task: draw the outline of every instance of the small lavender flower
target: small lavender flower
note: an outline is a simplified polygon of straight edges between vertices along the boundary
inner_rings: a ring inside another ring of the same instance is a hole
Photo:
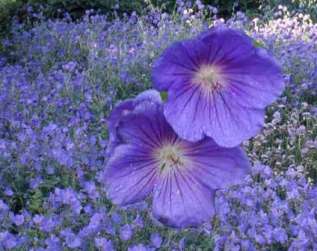
[[[0,211],[7,211],[9,208],[7,204],[2,200],[0,198]]]
[[[60,235],[65,239],[65,241],[66,245],[70,248],[77,248],[81,246],[81,239],[77,236],[69,229],[64,229],[66,230],[62,230]]]
[[[18,242],[16,237],[12,234],[7,231],[3,232],[0,232],[0,243],[3,247],[4,248],[9,250],[15,248],[17,246]]]
[[[49,238],[48,237],[45,241],[46,246],[47,244],[47,250],[50,251],[58,251],[63,250],[62,247],[61,241],[60,240],[57,236],[53,235],[50,235]]]
[[[137,244],[139,245],[135,245],[128,247],[128,251],[152,251],[152,250],[148,248],[143,244]]]
[[[121,226],[120,232],[120,236],[121,240],[126,241],[130,239],[131,239],[132,235],[133,235],[133,231],[131,226],[128,224],[124,225],[122,228]]]
[[[19,226],[23,224],[25,219],[24,218],[23,214],[19,214],[21,215],[12,215],[11,219],[15,225]]]
[[[162,239],[160,235],[157,233],[152,233],[150,238],[151,240],[152,245],[156,248],[160,248],[162,243]]]
[[[112,242],[106,239],[107,238],[100,237],[96,237],[95,239],[95,243],[96,247],[100,248],[103,251],[114,251],[115,249],[113,247]]]
[[[77,63],[73,61],[68,62],[67,64],[63,65],[63,69],[66,71],[72,72],[73,71],[74,71],[77,65]]]

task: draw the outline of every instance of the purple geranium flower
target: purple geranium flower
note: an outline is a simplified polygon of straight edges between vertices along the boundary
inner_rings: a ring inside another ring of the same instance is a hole
[[[168,92],[168,99],[164,107],[164,115],[171,126],[181,138],[191,141],[201,140],[205,135],[211,137],[219,145],[227,147],[233,147],[238,145],[243,141],[255,135],[264,124],[264,108],[275,100],[281,93],[284,87],[283,79],[280,68],[264,49],[254,47],[251,39],[245,34],[236,30],[225,28],[214,28],[194,39],[178,42],[169,47],[154,64],[152,79],[156,89]]]
[[[208,220],[214,214],[213,197],[216,189],[237,183],[249,171],[249,163],[245,154],[240,148],[220,148],[210,137],[197,142],[191,142],[180,139],[167,122],[163,114],[163,107],[161,101],[151,102],[139,102],[139,97],[134,101],[139,103],[139,108],[133,110],[117,119],[118,126],[116,132],[116,136],[120,140],[108,162],[104,175],[108,196],[115,204],[126,205],[143,200],[152,192],[153,196],[152,212],[155,218],[167,225],[175,227],[182,227],[195,226]],[[157,92],[146,92],[149,96],[153,95],[152,100],[156,100]],[[113,113],[117,113],[120,107],[114,109]]]

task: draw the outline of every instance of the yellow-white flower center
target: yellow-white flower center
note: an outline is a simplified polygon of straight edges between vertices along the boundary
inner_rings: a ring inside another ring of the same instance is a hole
[[[161,173],[165,173],[172,170],[172,169],[177,168],[184,166],[186,159],[180,146],[176,144],[167,144],[162,146],[157,150],[156,155],[157,156],[155,156],[159,164],[159,170]]]
[[[195,74],[193,78],[193,83],[200,85],[204,90],[211,91],[216,90],[224,86],[224,83],[223,78],[221,72],[219,68],[213,65],[202,65]]]

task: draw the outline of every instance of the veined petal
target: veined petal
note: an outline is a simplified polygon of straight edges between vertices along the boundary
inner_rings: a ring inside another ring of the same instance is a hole
[[[284,82],[281,70],[278,64],[273,58],[269,56],[267,52],[262,49],[255,49],[253,54],[248,58],[237,63],[230,64],[222,70],[226,76],[228,83],[228,89],[225,95],[228,95],[230,99],[234,99],[240,104],[245,107],[252,108],[263,108],[275,101],[282,92],[284,88]]]
[[[120,103],[113,109],[109,117],[108,122],[109,142],[107,148],[107,155],[113,154],[112,153],[114,149],[120,142],[120,140],[117,135],[117,131],[118,125],[122,117],[127,113],[133,110],[133,100],[130,99]]]
[[[204,118],[203,110],[201,107],[202,103],[205,102],[203,93],[199,88],[192,85],[188,87],[184,85],[180,88],[172,88],[169,93],[169,100],[165,103],[164,112],[166,119],[173,128],[176,133],[182,138],[191,141],[196,141],[202,139],[204,135],[203,124],[207,124]]]
[[[213,200],[214,192],[200,183],[186,172],[182,171],[175,171],[160,179],[154,189],[153,202],[153,213],[154,217],[164,224],[172,227],[181,228],[199,225],[211,218],[214,213],[214,205]]]
[[[143,200],[153,189],[156,179],[157,170],[156,167],[155,162],[148,151],[139,147],[128,145],[120,145],[115,148],[114,155],[110,158],[104,173],[104,179],[106,184],[108,197],[116,204],[125,205],[137,202]]]
[[[262,127],[264,120],[264,110],[243,107],[234,100],[228,98],[225,94],[219,93],[205,93],[198,89],[192,91],[191,96],[182,93],[183,89],[172,88],[170,91],[169,99],[166,103],[164,109],[164,115],[169,123],[181,138],[186,139],[193,142],[201,140],[205,135],[212,138],[220,145],[224,147],[233,147],[238,145],[243,141],[257,134]]]
[[[254,49],[251,38],[246,35],[243,31],[230,29],[223,27],[217,27],[209,30],[205,32],[198,37],[204,44],[209,49],[207,54],[209,58],[209,62],[225,66],[230,63],[238,62],[248,57],[252,54]]]
[[[161,104],[161,100],[159,92],[155,90],[148,90],[141,93],[135,98],[126,100],[118,104],[112,111],[108,119],[109,141],[107,149],[108,156],[109,154],[110,156],[114,149],[118,144],[122,143],[120,138],[117,133],[120,122],[129,114],[134,113],[142,113],[142,112],[152,108],[152,106],[156,106]]]
[[[165,51],[161,57],[154,63],[152,74],[152,78],[155,88],[160,91],[164,91],[174,85],[180,85],[187,84],[191,79],[193,75],[201,63],[205,62],[207,63],[206,59],[203,54],[206,50],[205,45],[199,40],[188,40],[184,41],[175,43]]]
[[[260,109],[255,109],[242,107],[233,100],[230,100],[221,94],[217,94],[213,96],[213,100],[210,104],[208,118],[206,115],[206,120],[209,119],[209,124],[205,127],[205,131],[206,135],[214,139],[215,142],[221,146],[226,147],[234,147],[240,144],[241,142],[254,136],[260,131],[264,122],[264,110]]]
[[[162,107],[153,107],[152,111],[149,107],[148,110],[142,113],[138,114],[130,114],[123,118],[120,124],[120,128],[118,130],[118,135],[122,140],[124,142],[128,143],[145,148],[149,149],[153,149],[159,147],[162,142],[171,140],[175,139],[176,136],[172,129],[166,122],[162,112]]]
[[[250,171],[250,164],[246,155],[242,149],[238,147],[232,148],[225,148],[218,146],[212,139],[205,138],[204,140],[188,145],[185,156],[191,159],[193,167],[190,174],[203,184],[214,190],[215,189],[225,188],[230,185],[238,184]]]

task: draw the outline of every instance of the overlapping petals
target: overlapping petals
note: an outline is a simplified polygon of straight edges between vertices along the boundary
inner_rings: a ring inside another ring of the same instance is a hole
[[[145,109],[147,105],[159,104],[161,101],[160,94],[153,90],[148,90],[139,94],[136,98],[132,99],[128,99],[118,104],[117,104],[116,108],[112,111],[108,119],[109,142],[107,149],[107,153],[109,156],[113,153],[113,149],[121,142],[120,138],[117,134],[117,130],[121,119],[130,113],[134,113],[141,112]]]
[[[172,128],[167,122],[163,114],[163,107],[161,102],[154,98],[149,102],[140,101],[138,105],[143,107],[142,112],[134,110],[116,117],[117,126],[113,138],[119,138],[106,167],[104,177],[107,188],[108,196],[114,203],[123,206],[143,200],[151,194],[153,198],[152,210],[153,216],[163,223],[173,227],[183,227],[196,226],[208,220],[214,214],[213,197],[216,189],[222,188],[239,182],[249,170],[249,163],[243,151],[239,148],[221,148],[210,138],[206,138],[197,142],[190,142],[179,138]],[[157,97],[158,93],[151,90],[150,96]],[[117,114],[120,105],[112,112]]]
[[[175,43],[163,53],[161,57],[155,62],[152,75],[154,86],[158,91],[168,91],[168,98],[164,108],[164,115],[171,126],[181,138],[191,141],[197,141],[202,139],[206,136],[213,138],[216,143],[225,147],[233,147],[255,135],[262,128],[264,121],[264,108],[276,100],[283,90],[284,84],[280,68],[271,56],[263,49],[254,47],[250,38],[242,32],[236,30],[224,28],[214,28],[194,39]]]

